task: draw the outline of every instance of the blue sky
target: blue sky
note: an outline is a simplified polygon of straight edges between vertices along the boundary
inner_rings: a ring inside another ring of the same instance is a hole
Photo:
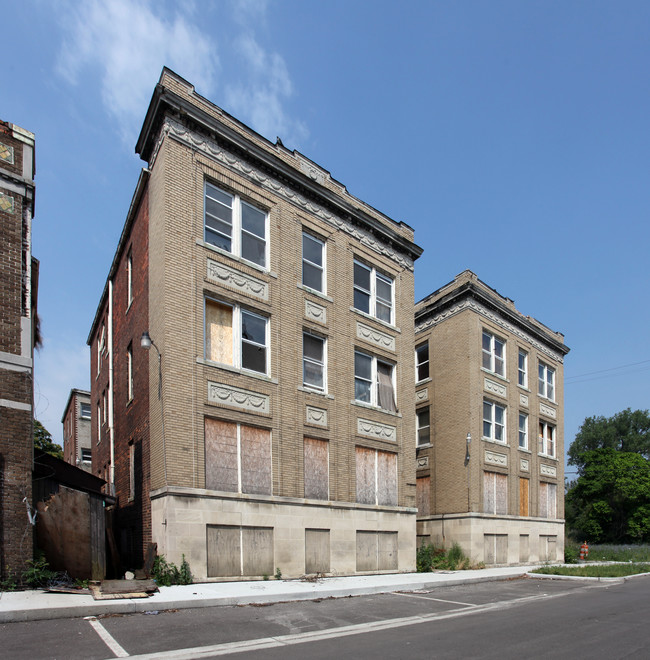
[[[0,1],[4,27],[0,117],[36,133],[37,187],[33,253],[42,261],[39,300],[45,343],[36,360],[36,415],[60,442],[62,413],[70,387],[88,388],[89,374],[86,340],[142,163],[133,149],[155,83],[165,64],[196,85],[196,90],[273,141],[277,136],[324,167],[357,196],[397,220],[411,224],[425,253],[416,266],[416,299],[420,299],[467,268],[515,302],[519,310],[564,333],[571,350],[565,365],[565,429],[567,447],[587,415],[610,415],[626,407],[647,409],[650,387],[649,222],[650,198],[650,3],[551,0],[398,2],[377,0],[168,2],[164,0]]]

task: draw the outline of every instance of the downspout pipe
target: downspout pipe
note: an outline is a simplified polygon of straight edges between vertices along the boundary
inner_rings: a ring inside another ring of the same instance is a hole
[[[108,399],[109,411],[108,419],[109,423],[110,470],[109,483],[110,492],[111,496],[115,497],[115,453],[114,430],[114,365],[113,342],[113,281],[109,279],[108,306],[108,348],[109,358],[108,362],[109,366],[109,395]]]

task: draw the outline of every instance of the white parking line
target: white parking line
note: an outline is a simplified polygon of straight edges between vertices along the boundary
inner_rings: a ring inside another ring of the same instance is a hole
[[[129,655],[96,618],[97,617],[85,617],[85,618],[95,630],[100,637],[112,652],[114,653],[115,657],[122,658],[129,657]]]
[[[498,610],[517,606],[528,602],[552,599],[565,596],[594,587],[590,586],[568,592],[552,594],[543,594],[490,603],[435,613],[378,621],[308,632],[236,642],[225,643],[208,646],[182,649],[131,656],[131,660],[196,660],[217,656],[311,642],[402,627]]]
[[[392,592],[391,595],[408,597],[414,598],[418,598],[426,600],[441,602],[453,604],[470,607],[477,607],[477,605],[475,604],[449,600],[431,597],[416,594],[399,592]]]

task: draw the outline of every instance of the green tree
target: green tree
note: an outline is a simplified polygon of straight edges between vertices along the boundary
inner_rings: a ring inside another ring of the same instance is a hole
[[[576,467],[579,474],[583,474],[586,453],[593,450],[609,448],[621,452],[631,452],[639,454],[646,459],[650,459],[650,412],[646,410],[639,410],[633,411],[629,408],[609,418],[603,416],[589,417],[585,419],[567,453],[568,457],[568,464]]]
[[[639,453],[618,451],[611,447],[586,451],[582,455],[581,474],[568,493],[565,513],[569,527],[579,537],[595,542],[637,542],[650,541],[650,462]]]
[[[60,459],[63,459],[63,452],[61,446],[52,442],[52,436],[38,420],[34,419],[34,447],[39,449]]]

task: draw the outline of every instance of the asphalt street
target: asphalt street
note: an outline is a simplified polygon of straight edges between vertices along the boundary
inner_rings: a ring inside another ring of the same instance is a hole
[[[618,583],[521,579],[369,596],[273,604],[265,606],[232,606],[124,615],[5,624],[0,627],[0,656],[17,660],[46,658],[87,660],[124,657],[164,660],[233,656],[258,660],[304,658],[452,658],[603,658],[650,657],[650,577],[642,577]]]

